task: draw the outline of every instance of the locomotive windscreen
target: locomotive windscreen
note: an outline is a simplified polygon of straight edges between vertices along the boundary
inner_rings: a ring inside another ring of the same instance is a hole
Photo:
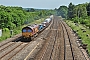
[[[27,32],[32,32],[32,30],[28,29]]]
[[[23,32],[26,32],[26,29],[23,29]]]
[[[32,32],[32,30],[28,29],[23,29],[22,32]]]

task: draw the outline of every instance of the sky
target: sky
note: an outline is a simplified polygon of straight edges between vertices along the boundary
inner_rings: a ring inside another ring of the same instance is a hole
[[[63,5],[68,6],[70,2],[71,2],[76,5],[78,4],[87,3],[85,2],[90,2],[90,0],[0,0],[0,5],[9,6],[17,6],[25,8],[31,8],[44,9],[53,9],[58,8]]]

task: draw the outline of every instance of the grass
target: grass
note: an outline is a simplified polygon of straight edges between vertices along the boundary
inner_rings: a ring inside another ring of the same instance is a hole
[[[79,37],[80,36],[82,40],[83,43],[88,45],[87,48],[90,55],[90,29],[85,28],[82,24],[78,24],[78,26],[75,25],[75,23],[73,21],[70,21],[70,20],[66,20],[66,22],[73,30],[77,31]],[[83,30],[80,29],[83,28],[86,30],[86,32],[83,32]],[[88,37],[87,34],[89,35]],[[78,31],[77,30],[78,30]]]
[[[26,25],[20,26],[13,29],[13,35],[12,36],[16,35],[17,34],[21,33],[22,28],[28,25],[31,25],[37,23],[35,24],[39,24],[45,20],[45,18],[42,18],[38,20],[35,20],[32,22]],[[10,30],[6,30],[8,31],[3,31],[1,38],[0,36],[0,41],[6,40],[6,39],[11,37],[10,32]]]

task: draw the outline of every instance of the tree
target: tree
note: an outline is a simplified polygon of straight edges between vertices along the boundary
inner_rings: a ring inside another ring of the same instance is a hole
[[[71,3],[73,2],[71,2],[68,7],[68,18],[71,18],[71,20],[74,16],[74,12],[73,11],[75,6]]]
[[[33,8],[31,8],[30,12],[34,12],[36,10]]]
[[[87,10],[87,15],[90,16],[90,1],[87,7],[86,6]]]
[[[1,5],[0,6],[0,28],[5,28],[12,29],[19,26],[26,24],[24,23],[29,23],[33,21],[43,17],[48,16],[51,14],[52,14],[52,11],[54,10],[49,10],[39,9],[29,8],[28,7],[29,11],[28,13],[27,10],[26,10],[21,7],[15,6],[17,7],[7,6],[8,7]]]
[[[67,6],[60,6],[58,9],[58,15],[64,17],[62,18],[67,18],[68,9]]]

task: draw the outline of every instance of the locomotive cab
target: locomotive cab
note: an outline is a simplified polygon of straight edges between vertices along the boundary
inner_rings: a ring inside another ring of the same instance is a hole
[[[35,24],[35,25],[28,26],[23,28],[22,31],[22,36],[25,38],[30,38],[36,34],[39,30],[38,29],[38,25]]]
[[[24,38],[28,38],[32,36],[33,29],[32,31],[32,29],[28,27],[24,27],[22,30],[22,35]]]

